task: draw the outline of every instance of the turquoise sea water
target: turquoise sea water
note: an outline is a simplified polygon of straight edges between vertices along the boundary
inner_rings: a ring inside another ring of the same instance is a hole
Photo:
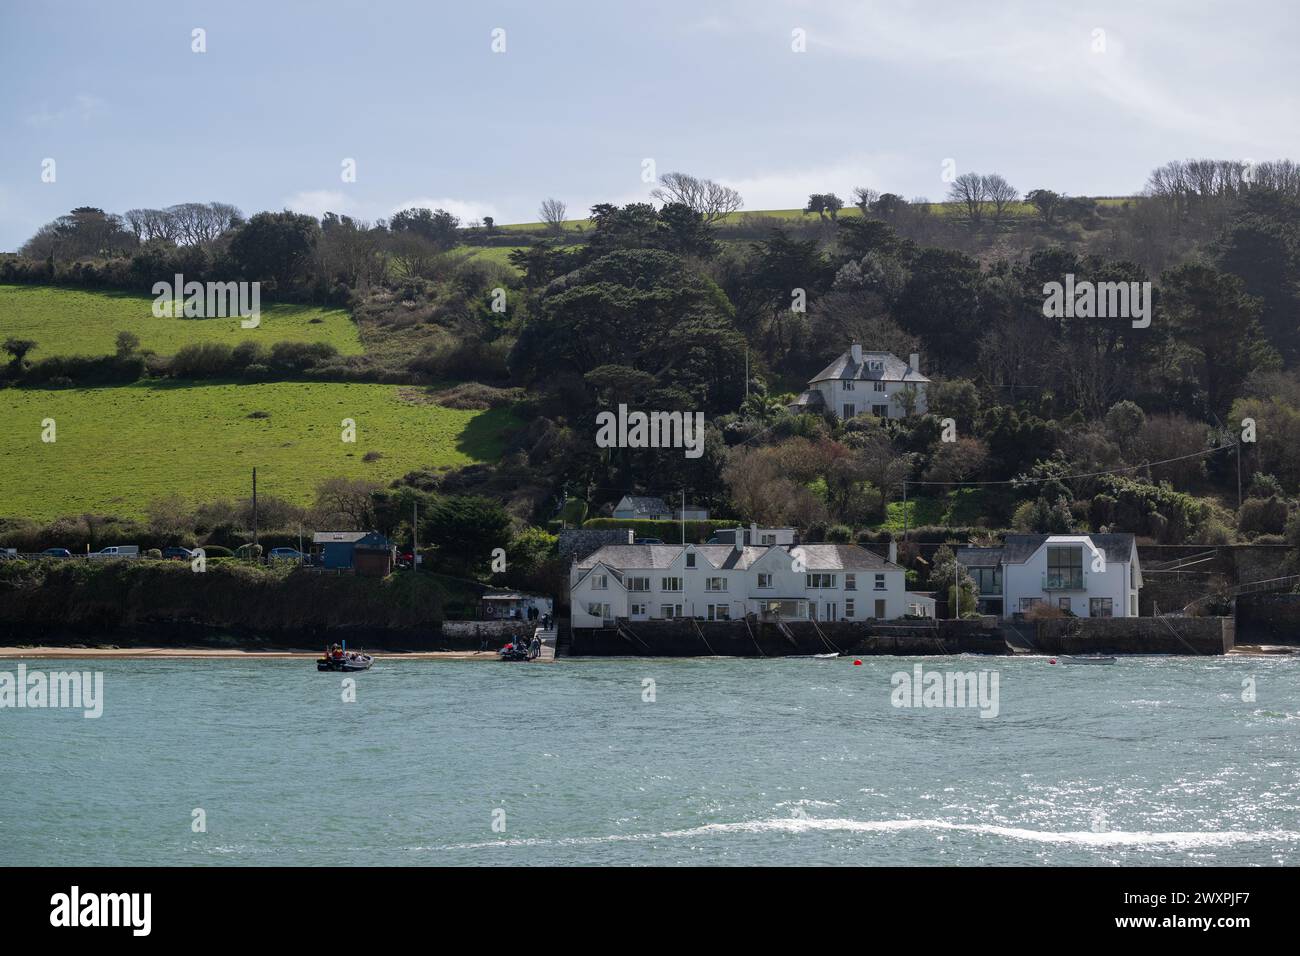
[[[342,702],[342,675],[317,673],[310,661],[26,661],[29,670],[97,669],[104,673],[105,714],[88,720],[77,710],[0,710],[0,862],[7,864],[338,864],[831,864],[1300,864],[1300,658],[1127,658],[1110,667],[1054,666],[1042,658],[961,657],[761,660],[564,660],[551,664],[383,659],[356,679],[356,702]],[[928,670],[997,670],[999,714],[988,720],[971,710],[891,707],[891,675],[920,663]],[[205,811],[207,832],[192,832],[194,809]],[[1241,700],[1247,679],[1254,680],[1255,701]],[[653,680],[654,702],[645,702],[645,680]],[[16,672],[18,662],[0,660],[0,671]]]

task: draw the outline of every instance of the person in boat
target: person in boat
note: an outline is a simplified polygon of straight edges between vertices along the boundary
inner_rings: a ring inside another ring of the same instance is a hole
[[[334,644],[331,650],[330,655],[333,660],[340,661],[344,658],[343,650],[339,644]]]

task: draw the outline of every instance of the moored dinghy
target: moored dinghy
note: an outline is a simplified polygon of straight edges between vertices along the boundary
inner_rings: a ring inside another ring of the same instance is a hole
[[[1062,655],[1060,659],[1062,663],[1069,664],[1083,664],[1098,665],[1115,664],[1118,658],[1111,656],[1094,655],[1078,656],[1074,656]]]
[[[326,650],[324,657],[316,662],[318,671],[331,671],[352,672],[368,670],[372,666],[374,659],[372,655],[355,652],[347,652],[344,647],[336,644]]]

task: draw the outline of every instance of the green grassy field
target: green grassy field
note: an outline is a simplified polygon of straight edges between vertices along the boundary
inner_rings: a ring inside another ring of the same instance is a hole
[[[248,339],[270,345],[282,341],[331,343],[343,354],[361,354],[362,346],[355,324],[345,310],[289,305],[266,306],[261,311],[261,326],[256,329],[242,329],[238,318],[187,319],[153,317],[151,297],[121,293],[35,286],[0,285],[0,336],[35,340],[38,346],[28,355],[30,360],[69,355],[93,356],[114,353],[117,332],[130,331],[138,336],[142,347],[164,355],[174,354],[180,347],[190,343],[219,342],[235,345]]]
[[[315,486],[323,477],[342,476],[390,480],[418,467],[456,466],[499,458],[507,432],[518,426],[509,409],[465,411],[403,401],[398,386],[342,383],[285,383],[200,385],[143,383],[124,387],[61,390],[0,389],[0,515],[45,519],[91,511],[139,517],[150,500],[175,493],[192,502],[247,495],[251,468],[258,466],[259,492],[306,504],[313,499]],[[343,418],[356,420],[356,442],[351,445],[340,441]],[[55,419],[56,442],[41,442],[42,420]],[[367,463],[362,457],[373,450],[383,455]],[[265,418],[249,418],[253,412],[268,412]]]
[[[747,217],[805,221],[813,221],[818,218],[816,213],[806,213],[800,208],[790,209],[742,210],[721,218],[719,225],[736,225],[742,223]],[[966,216],[966,210],[963,204],[950,202],[936,202],[927,204],[927,210],[933,214],[947,216]],[[1025,217],[1037,215],[1036,209],[1030,203],[1019,201],[1008,205],[1008,214],[1014,217]],[[497,225],[498,230],[509,232],[541,231],[545,225],[540,222]],[[566,232],[590,231],[594,224],[591,219],[565,220],[564,227]],[[1103,197],[1095,200],[1100,205],[1109,207],[1122,205],[1137,197]],[[847,205],[837,213],[839,217],[852,218],[861,217],[861,212],[856,206]]]

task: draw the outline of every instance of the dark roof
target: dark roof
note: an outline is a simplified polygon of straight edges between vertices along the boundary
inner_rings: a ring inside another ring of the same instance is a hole
[[[1004,539],[1004,545],[1000,548],[961,548],[957,550],[957,559],[963,564],[969,566],[993,566],[997,564],[1023,564],[1051,537],[1073,537],[1069,536],[1038,534],[1007,534]],[[1086,535],[1105,556],[1108,562],[1125,562],[1130,560],[1134,538],[1132,533],[1087,534]]]
[[[383,551],[391,549],[393,545],[385,536],[374,531],[364,535],[355,542],[354,547],[357,550],[376,550]]]
[[[854,363],[851,350],[844,353],[809,381],[816,382],[831,379],[878,380],[887,381],[916,382],[929,382],[929,378],[912,369],[908,363],[889,352],[877,351],[863,351],[861,363]],[[881,367],[877,370],[871,367],[871,362],[879,362]]]
[[[810,389],[802,392],[788,407],[800,407],[825,406],[825,398],[820,390]]]

